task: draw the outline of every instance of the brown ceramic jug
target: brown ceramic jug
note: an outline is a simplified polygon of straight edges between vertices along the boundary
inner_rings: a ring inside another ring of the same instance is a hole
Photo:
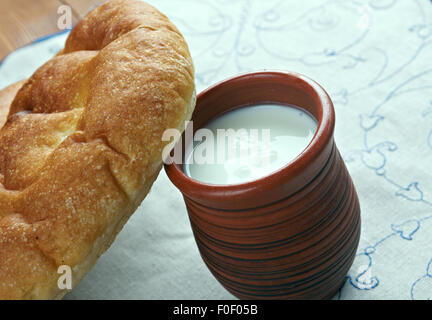
[[[266,103],[299,106],[315,117],[318,123],[318,128],[310,144],[298,157],[270,175],[250,182],[233,185],[212,185],[192,179],[183,172],[182,164],[174,164],[164,166],[169,178],[183,195],[192,228],[201,256],[212,273],[225,288],[238,298],[249,299],[330,299],[342,285],[356,253],[360,235],[360,210],[358,198],[349,174],[334,142],[333,135],[335,120],[335,113],[331,99],[322,87],[312,80],[299,74],[287,72],[256,72],[235,77],[212,86],[198,95],[196,107],[192,118],[194,130],[204,127],[209,121],[225,112],[244,106]]]

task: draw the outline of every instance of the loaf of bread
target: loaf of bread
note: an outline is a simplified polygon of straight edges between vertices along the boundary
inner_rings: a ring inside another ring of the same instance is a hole
[[[162,142],[163,131],[172,127],[182,131],[186,120],[190,119],[195,103],[194,76],[193,64],[186,42],[175,26],[162,14],[151,6],[138,0],[112,0],[101,5],[87,15],[73,28],[62,51],[36,71],[30,78],[0,91],[0,299],[42,299],[61,298],[67,291],[58,287],[59,266],[68,266],[72,271],[72,283],[75,287],[108,247],[147,194],[162,167],[162,151],[168,142]]]

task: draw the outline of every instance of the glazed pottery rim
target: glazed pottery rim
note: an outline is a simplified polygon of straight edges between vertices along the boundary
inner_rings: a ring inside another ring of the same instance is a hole
[[[275,185],[286,179],[285,177],[293,175],[295,171],[302,171],[308,167],[324,150],[329,144],[332,141],[335,123],[335,113],[332,101],[328,94],[320,84],[308,77],[302,74],[294,72],[278,70],[265,70],[240,74],[221,81],[200,92],[197,96],[197,107],[199,103],[200,98],[210,94],[216,89],[222,87],[229,87],[230,83],[262,78],[263,83],[270,78],[289,78],[293,81],[298,82],[306,88],[312,91],[314,94],[310,96],[318,108],[318,117],[312,113],[313,118],[317,121],[317,129],[312,139],[305,149],[297,156],[285,165],[265,176],[245,182],[236,184],[213,184],[200,181],[188,176],[184,171],[183,164],[172,163],[164,165],[166,172],[171,181],[183,192],[185,191],[180,184],[187,184],[187,189],[195,192],[199,194],[213,193],[219,191],[230,193],[244,192],[248,190],[255,193],[255,186],[260,184],[260,189],[270,189]],[[282,105],[284,104],[277,101],[262,99],[262,102]],[[312,112],[301,106],[295,106],[310,113]],[[254,104],[239,104],[238,108]],[[215,118],[227,111],[225,110],[217,115]],[[186,196],[190,192],[185,192]]]

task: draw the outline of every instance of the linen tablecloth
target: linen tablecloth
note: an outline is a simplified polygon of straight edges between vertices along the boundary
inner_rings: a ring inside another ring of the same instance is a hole
[[[360,200],[362,212],[362,234],[356,258],[345,283],[334,299],[432,299],[432,4],[431,0],[265,0],[155,0],[150,2],[167,15],[178,27],[189,43],[196,69],[197,92],[227,77],[250,71],[269,69],[289,70],[305,74],[319,82],[331,94],[336,111],[335,139],[354,181]],[[212,276],[200,258],[192,233],[181,195],[162,171],[148,196],[124,228],[111,248],[105,253],[79,286],[64,298],[70,299],[234,299]],[[64,31],[18,50],[7,57],[0,66],[0,87],[29,76],[38,67],[62,48],[68,32]]]

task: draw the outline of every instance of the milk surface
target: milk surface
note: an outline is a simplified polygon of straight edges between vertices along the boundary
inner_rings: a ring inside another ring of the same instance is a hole
[[[317,121],[308,113],[297,107],[282,105],[265,104],[240,108],[222,115],[208,123],[200,134],[194,136],[195,141],[187,146],[183,167],[186,174],[194,179],[211,184],[237,184],[252,181],[270,174],[291,162],[306,148],[311,141],[317,129]]]

